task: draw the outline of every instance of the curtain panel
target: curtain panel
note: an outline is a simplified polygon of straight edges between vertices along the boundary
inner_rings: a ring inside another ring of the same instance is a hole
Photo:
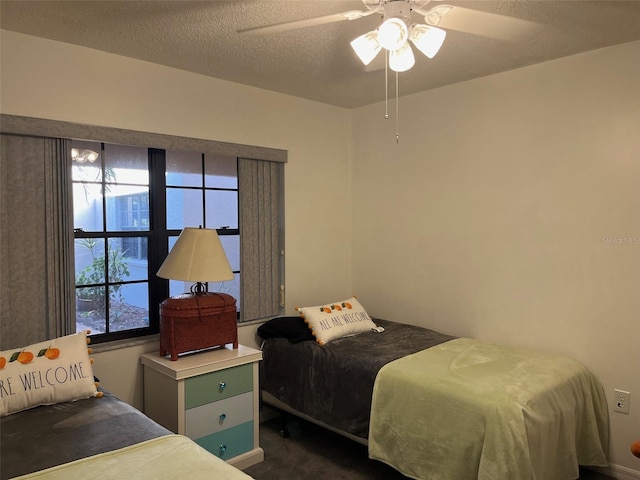
[[[239,158],[238,166],[240,232],[241,242],[241,283],[242,295],[240,309],[242,322],[268,318],[281,314],[284,306],[282,301],[284,280],[283,255],[284,248],[283,241],[284,236],[283,217],[283,163]]]
[[[74,294],[72,216],[70,140],[2,134],[0,157],[0,349],[14,348],[71,333],[75,330]]]

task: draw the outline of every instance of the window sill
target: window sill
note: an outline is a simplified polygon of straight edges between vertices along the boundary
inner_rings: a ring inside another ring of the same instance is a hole
[[[139,346],[153,343],[155,346],[159,345],[159,334],[150,335],[141,337],[137,337],[94,344],[90,345],[93,353],[100,353],[115,350]],[[239,328],[262,324],[271,319],[269,318],[265,318],[263,319],[259,319],[243,322],[237,322],[238,329]]]
[[[90,345],[93,353],[98,353],[132,347],[154,343],[157,347],[159,343],[159,334],[154,334],[148,336],[131,338],[119,340],[115,340],[110,342],[105,342],[93,345]]]

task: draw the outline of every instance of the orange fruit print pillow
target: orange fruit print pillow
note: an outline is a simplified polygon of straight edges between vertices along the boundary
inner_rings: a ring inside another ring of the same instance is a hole
[[[93,370],[87,346],[87,331],[78,333],[23,347],[0,352],[0,416],[6,415],[28,409],[40,405],[45,405],[81,399],[99,395],[94,381]]]
[[[331,341],[341,338],[372,330],[376,325],[355,296],[348,299],[323,305],[319,305],[310,307],[296,307],[296,309],[311,330],[318,344],[323,345]]]

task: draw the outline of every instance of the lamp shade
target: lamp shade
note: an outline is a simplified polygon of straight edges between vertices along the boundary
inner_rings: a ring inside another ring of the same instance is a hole
[[[410,69],[414,66],[415,62],[415,58],[409,43],[404,43],[406,44],[402,47],[389,53],[389,68],[396,72],[402,72],[406,71]]]
[[[381,49],[381,46],[378,40],[378,33],[374,30],[360,36],[353,40],[350,44],[357,55],[363,63],[365,65],[367,65],[374,59]]]
[[[423,54],[429,58],[433,58],[437,54],[445,39],[446,35],[445,31],[439,28],[422,24],[417,24],[412,27],[410,37],[411,40],[414,44]]]
[[[216,230],[186,227],[181,233],[176,242],[157,273],[159,277],[167,279],[196,282],[225,281],[232,280],[234,276],[218,236]]]
[[[405,23],[401,18],[393,17],[384,21],[380,26],[378,30],[378,40],[384,49],[391,51],[397,50],[402,47],[408,40],[408,30]]]

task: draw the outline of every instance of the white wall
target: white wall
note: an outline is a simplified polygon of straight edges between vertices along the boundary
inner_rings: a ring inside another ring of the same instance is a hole
[[[342,297],[351,293],[350,166],[351,114],[348,110],[261,90],[107,53],[2,30],[1,34],[0,111],[5,114],[19,115],[276,148],[288,150],[288,162],[285,167],[286,293],[287,311],[292,314],[296,305],[323,303],[324,299]],[[157,347],[149,344],[96,354],[95,372],[104,387],[138,407],[142,406],[142,387],[139,354]],[[239,334],[241,343],[256,347],[255,326],[241,327]]]
[[[353,221],[353,290],[372,315],[421,325],[446,332],[567,354],[587,364],[600,377],[611,405],[614,387],[632,392],[631,415],[611,413],[613,463],[639,471],[639,461],[629,453],[629,444],[640,436],[640,223],[640,41],[579,55],[402,98],[400,102],[400,142],[396,146],[394,120],[383,121],[383,103],[354,110]]]

